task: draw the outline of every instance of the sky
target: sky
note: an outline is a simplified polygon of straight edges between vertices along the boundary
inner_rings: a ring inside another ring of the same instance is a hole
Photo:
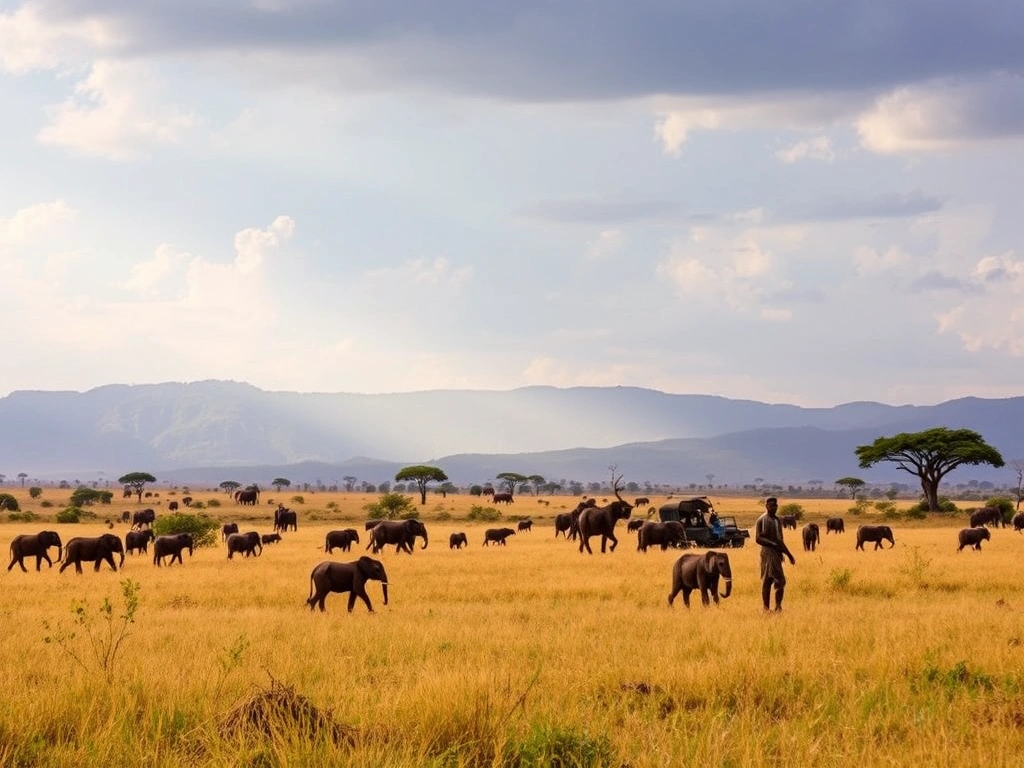
[[[0,396],[22,389],[83,391],[102,384],[231,379],[271,390],[374,393],[443,389],[510,389],[523,386],[640,386],[665,391],[824,407],[852,401],[929,404],[964,396],[1007,397],[1024,392],[1024,4],[995,0],[864,0],[851,4],[811,0],[547,0],[394,0],[0,0],[0,263],[4,357]]]

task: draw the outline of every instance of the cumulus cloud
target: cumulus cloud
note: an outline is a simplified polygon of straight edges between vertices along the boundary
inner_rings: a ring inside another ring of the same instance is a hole
[[[791,164],[805,159],[814,160],[830,163],[835,159],[836,154],[831,139],[827,136],[817,136],[798,142],[790,147],[776,151],[775,156],[784,163]]]
[[[137,158],[154,146],[178,143],[197,123],[197,117],[176,107],[161,104],[153,94],[158,88],[148,67],[102,60],[93,65],[87,77],[75,85],[75,95],[49,110],[48,121],[38,134],[40,143],[60,146],[82,154],[99,156],[114,160],[129,160]]]
[[[601,261],[607,259],[620,251],[626,242],[625,234],[621,230],[615,229],[601,231],[596,238],[588,244],[586,255],[589,260],[594,261]]]
[[[77,219],[78,213],[63,200],[59,199],[52,202],[34,204],[16,211],[10,218],[0,218],[0,249],[21,247],[40,243],[41,240],[47,240],[63,230]]]
[[[979,259],[969,278],[986,294],[984,300],[963,301],[944,312],[937,313],[936,318],[939,331],[957,336],[967,351],[976,352],[988,349],[1004,352],[1014,357],[1024,357],[1024,261],[1015,259],[1012,254],[989,256]]]

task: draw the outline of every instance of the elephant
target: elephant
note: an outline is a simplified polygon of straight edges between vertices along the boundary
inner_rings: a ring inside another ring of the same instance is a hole
[[[261,537],[261,544],[265,545],[279,542],[282,540],[280,534],[276,533],[264,534]]]
[[[985,507],[970,514],[970,526],[973,528],[990,524],[998,528],[1003,523],[1002,513],[998,508],[992,507]]]
[[[186,507],[190,507],[194,499],[190,496],[185,496],[181,498],[181,503]]]
[[[988,527],[980,526],[960,530],[958,534],[958,553],[966,547],[973,547],[976,551],[981,551],[981,542],[984,540],[990,540],[991,536]]]
[[[152,508],[148,509],[137,511],[132,515],[132,529],[140,529],[144,526],[152,526],[155,520],[155,512]]]
[[[779,518],[783,529],[789,528],[795,530],[797,529],[797,519],[796,515],[780,515]]]
[[[610,551],[614,551],[618,542],[614,534],[614,528],[618,520],[630,518],[632,506],[621,498],[617,487],[615,490],[616,500],[603,507],[586,507],[580,512],[577,523],[580,540],[579,552],[593,553],[588,540],[595,535],[601,535],[601,552],[605,553],[607,542],[611,541]]]
[[[360,542],[358,532],[354,529],[332,530],[326,534],[324,552],[332,553],[334,548],[339,548],[347,552],[350,550],[352,544]]]
[[[514,503],[513,493],[504,492],[499,493],[494,493],[492,497],[492,502],[496,504],[499,503],[504,503],[509,504]]]
[[[862,550],[864,542],[875,542],[875,550],[880,549],[882,540],[888,540],[890,543],[890,548],[894,547],[894,540],[892,531],[890,527],[881,525],[877,526],[872,526],[860,525],[857,530],[857,543],[855,548]]]
[[[230,535],[234,534],[239,532],[238,523],[227,523],[222,526],[222,541],[226,541]]]
[[[76,537],[67,542],[65,549],[65,557],[60,569],[60,573],[74,563],[77,574],[82,572],[81,561],[94,561],[94,571],[99,571],[101,563],[105,560],[110,565],[112,570],[117,571],[113,556],[115,552],[120,553],[120,564],[123,568],[125,554],[122,541],[117,535],[107,533],[94,538]]]
[[[831,517],[826,520],[826,535],[833,532],[840,533],[845,533],[845,526],[844,519],[840,517]]]
[[[531,519],[526,519],[518,522],[517,527],[517,531],[521,531],[531,532],[533,523]]]
[[[191,533],[179,533],[159,536],[154,540],[154,556],[153,561],[155,565],[162,566],[164,557],[170,556],[169,567],[176,560],[183,565],[182,550],[187,547],[191,557],[194,547],[194,541]]]
[[[259,491],[254,489],[235,490],[234,496],[235,504],[256,506],[259,496]]]
[[[290,526],[293,531],[297,531],[297,512],[283,507],[283,505],[279,505],[275,512],[274,523],[275,531],[282,532],[286,532]]]
[[[325,598],[331,592],[349,592],[348,612],[352,612],[357,597],[363,600],[369,612],[374,612],[364,584],[369,580],[379,580],[382,584],[384,605],[388,605],[388,581],[383,562],[364,556],[355,561],[348,563],[340,563],[329,561],[320,562],[310,574],[311,588],[307,603],[312,611],[317,604],[322,613],[325,609]]]
[[[262,545],[260,535],[256,530],[244,533],[236,533],[229,536],[227,541],[228,559],[233,559],[233,554],[238,553],[244,553],[245,557],[254,556],[259,556],[262,552]]]
[[[637,550],[645,552],[649,546],[659,546],[663,552],[670,546],[675,547],[685,547],[687,540],[685,528],[680,521],[657,522],[653,521],[645,521],[639,530],[637,536],[638,543]]]
[[[168,504],[168,511],[174,512],[178,511],[179,507],[179,501],[170,501]]]
[[[122,512],[121,519],[121,523],[127,523],[131,521],[131,512],[126,510]]]
[[[725,590],[720,597],[727,598],[731,595],[732,577],[729,559],[725,552],[710,551],[705,554],[684,554],[674,563],[672,573],[672,590],[667,598],[670,608],[677,594],[682,591],[684,606],[690,608],[690,595],[693,590],[700,590],[703,605],[708,606],[712,599],[717,606],[719,602],[718,586],[720,578],[725,580]]]
[[[573,525],[573,516],[569,513],[560,513],[555,516],[555,538],[557,538],[560,533],[568,539],[568,535]]]
[[[647,521],[639,518],[634,520],[630,520],[627,525],[627,532],[633,532],[638,531]]]
[[[815,551],[816,547],[820,541],[820,531],[817,523],[809,523],[803,527],[802,532],[803,547],[805,551]]]
[[[1012,522],[1015,531],[1020,532],[1024,527],[1024,512],[1019,512],[1014,515]]]
[[[423,543],[422,550],[428,547],[428,536],[426,528],[421,521],[414,519],[398,521],[385,520],[373,528],[370,543],[375,554],[379,552],[388,544],[396,544],[396,552],[405,551],[412,554],[416,537],[423,537]]]
[[[505,546],[508,537],[516,534],[516,531],[510,528],[493,528],[485,530],[483,546],[487,546],[492,542]]]
[[[464,546],[468,546],[468,541],[466,533],[462,532],[453,532],[449,538],[449,544],[451,549],[460,549]]]
[[[364,523],[364,527],[365,531],[370,531],[382,522],[384,520],[369,520]]]
[[[125,536],[125,546],[128,554],[139,553],[148,553],[148,542],[154,539],[154,534],[151,528],[138,531],[129,531]]]
[[[16,563],[20,566],[23,572],[27,572],[23,562],[23,557],[35,557],[37,571],[41,571],[41,563],[44,558],[51,568],[53,563],[48,554],[48,548],[56,546],[58,550],[57,562],[62,560],[62,543],[58,533],[53,531],[42,531],[37,534],[24,534],[16,536],[10,544],[11,560],[7,570],[10,571]]]
[[[633,508],[641,508],[650,505],[650,499],[646,497],[637,497],[634,501]]]

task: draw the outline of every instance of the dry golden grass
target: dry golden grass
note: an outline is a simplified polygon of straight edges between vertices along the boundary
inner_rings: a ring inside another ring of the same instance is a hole
[[[310,569],[324,559],[347,561],[365,553],[363,495],[303,494],[298,529],[258,558],[227,561],[223,548],[199,550],[181,567],[155,568],[146,557],[128,557],[121,572],[34,571],[5,573],[0,668],[6,695],[0,703],[0,765],[191,766],[200,765],[505,766],[574,765],[684,766],[1017,765],[1024,750],[1021,559],[1024,535],[997,530],[981,552],[955,552],[959,520],[894,521],[896,548],[858,553],[848,500],[801,501],[810,520],[844,513],[848,533],[825,536],[817,553],[802,553],[797,535],[787,534],[798,564],[790,568],[785,613],[765,616],[760,608],[756,546],[731,551],[735,593],[717,608],[667,608],[670,569],[679,551],[640,553],[620,522],[618,550],[611,554],[581,555],[573,543],[554,539],[551,518],[576,500],[553,497],[548,507],[522,498],[504,515],[533,515],[535,529],[512,537],[506,547],[481,547],[484,527],[464,520],[474,498],[431,496],[423,511],[431,545],[412,554],[381,553],[390,577],[391,604],[384,607],[377,582],[368,588],[377,612],[345,611],[347,595],[332,594],[323,615],[306,608]],[[140,583],[140,605],[108,684],[89,654],[86,629],[73,623],[72,603],[83,599],[95,633],[107,627],[98,614],[102,598],[110,597],[116,628],[124,578]],[[62,526],[36,521],[0,525],[0,540],[46,528],[58,529],[63,540],[108,530],[102,522]],[[270,698],[279,704],[281,729],[263,723],[259,736],[225,726]],[[208,511],[247,530],[270,531],[270,509],[228,506]],[[356,526],[364,543],[349,554],[322,552],[326,530]],[[713,498],[720,510],[750,524],[759,512],[758,499]],[[468,549],[449,551],[448,534],[459,529],[469,534]],[[43,497],[62,505],[69,492],[48,489]],[[19,491],[19,500],[43,515],[46,510]],[[64,647],[44,639],[75,631]],[[140,507],[115,500],[111,513]],[[268,494],[287,503],[296,493]]]

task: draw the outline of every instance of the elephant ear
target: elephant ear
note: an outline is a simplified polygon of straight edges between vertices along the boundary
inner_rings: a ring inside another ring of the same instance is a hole
[[[706,572],[710,572],[717,569],[717,559],[720,553],[712,551],[709,551],[704,558],[704,564]]]
[[[364,580],[373,578],[373,576],[375,569],[375,562],[373,559],[366,556],[361,556],[356,563],[356,567],[362,576]]]

